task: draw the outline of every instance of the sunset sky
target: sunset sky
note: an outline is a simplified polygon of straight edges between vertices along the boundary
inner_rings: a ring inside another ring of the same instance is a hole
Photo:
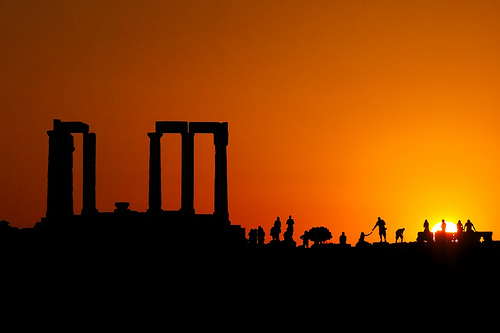
[[[369,232],[380,215],[387,223],[389,241],[394,242],[396,228],[406,228],[405,240],[414,241],[426,218],[432,226],[444,219],[453,222],[471,220],[478,230],[492,230],[494,239],[500,238],[500,3],[495,1],[256,1],[66,1],[0,1],[0,217],[19,227],[30,227],[46,214],[48,135],[54,118],[86,122],[97,136],[97,209],[112,212],[115,201],[129,201],[131,210],[147,210],[149,137],[157,120],[222,121],[229,122],[228,171],[230,221],[248,229],[263,225],[269,241],[269,230],[278,215],[284,222],[290,213],[295,221],[295,239],[312,226],[325,226],[333,233],[335,243],[343,230],[349,243],[355,244],[361,231]],[[195,135],[195,211],[202,213],[213,212],[214,141],[210,135]],[[180,208],[180,135],[165,135],[162,140],[163,209]],[[81,211],[81,136],[75,135],[75,212]],[[375,233],[366,240],[379,241]]]

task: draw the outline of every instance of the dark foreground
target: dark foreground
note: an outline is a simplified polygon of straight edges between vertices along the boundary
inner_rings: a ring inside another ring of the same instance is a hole
[[[308,249],[277,246],[253,247],[200,247],[195,244],[141,241],[120,239],[109,242],[72,241],[46,238],[27,243],[2,243],[2,254],[4,301],[23,312],[34,310],[37,315],[57,321],[63,317],[75,325],[86,325],[98,319],[110,320],[123,328],[133,325],[141,330],[151,324],[167,327],[179,322],[189,328],[202,329],[228,327],[232,329],[256,325],[258,330],[260,320],[280,320],[279,328],[292,327],[301,319],[317,318],[317,325],[338,323],[350,327],[375,327],[377,322],[400,321],[404,325],[438,311],[443,316],[482,310],[483,305],[490,309],[496,303],[500,266],[500,244],[496,242],[485,244],[430,243],[378,244],[362,249],[330,245]]]
[[[115,286],[125,284],[124,289],[132,289],[139,285],[150,287],[155,285],[182,288],[188,293],[192,290],[207,283],[214,288],[224,288],[232,283],[242,286],[257,286],[271,293],[282,293],[285,285],[294,290],[300,286],[310,288],[328,286],[323,293],[346,293],[383,284],[385,289],[396,287],[406,288],[419,286],[435,295],[440,289],[445,290],[456,282],[461,286],[457,290],[470,290],[473,281],[483,286],[496,285],[500,274],[500,242],[469,244],[447,243],[408,243],[398,244],[376,243],[364,248],[347,247],[331,244],[309,248],[278,246],[212,246],[183,243],[161,242],[157,239],[117,239],[98,242],[87,240],[40,238],[25,242],[2,242],[1,248],[4,278],[13,278],[12,282],[32,285],[47,283],[56,286],[71,286],[78,281],[79,287],[95,284],[97,289],[109,283]],[[278,280],[280,287],[272,287]]]

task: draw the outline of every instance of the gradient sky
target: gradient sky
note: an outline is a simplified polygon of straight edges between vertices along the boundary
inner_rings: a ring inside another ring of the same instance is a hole
[[[345,230],[349,243],[355,244],[361,231],[369,232],[380,215],[387,223],[389,240],[393,243],[395,230],[404,227],[406,241],[414,241],[426,218],[432,225],[444,219],[452,221],[471,219],[478,230],[492,230],[496,239],[500,233],[500,208],[498,204],[500,156],[500,2],[491,1],[174,1],[0,1],[0,185],[0,217],[19,227],[30,227],[45,214],[48,141],[46,131],[52,128],[52,119],[85,121],[97,135],[97,209],[112,212],[115,201],[130,201],[132,210],[147,210],[149,140],[146,133],[154,130],[155,120],[229,121],[228,171],[230,220],[248,229],[262,225],[267,233],[278,215],[284,222],[290,213],[295,220],[295,239],[312,226],[327,226],[337,242],[341,232]],[[196,135],[195,211],[209,213],[213,212],[213,144],[210,135]],[[180,205],[180,136],[168,135],[163,137],[163,208],[178,209]],[[81,136],[75,135],[75,212],[81,209]],[[366,240],[377,241],[376,233]]]

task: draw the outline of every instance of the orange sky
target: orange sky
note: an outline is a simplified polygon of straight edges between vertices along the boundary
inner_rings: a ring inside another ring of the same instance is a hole
[[[498,202],[500,155],[500,64],[500,3],[485,1],[191,1],[0,1],[0,118],[0,217],[19,227],[31,226],[45,215],[48,136],[54,118],[85,121],[97,135],[97,209],[112,212],[115,201],[131,201],[131,210],[147,210],[149,140],[146,133],[154,130],[155,120],[228,121],[230,134],[228,156],[230,221],[249,229],[262,225],[267,232],[278,215],[284,222],[290,213],[295,218],[295,239],[312,226],[327,226],[336,240],[343,230],[354,245],[361,231],[369,232],[380,215],[387,223],[389,240],[393,242],[395,229],[405,227],[406,241],[414,240],[425,218],[433,223],[471,219],[478,230],[492,230],[496,239],[500,234],[500,209]],[[210,135],[196,135],[195,211],[213,212],[213,146]],[[180,138],[172,134],[163,138],[163,208],[180,208]],[[75,211],[81,210],[81,137],[75,136]],[[374,234],[366,239],[373,242],[379,238]]]

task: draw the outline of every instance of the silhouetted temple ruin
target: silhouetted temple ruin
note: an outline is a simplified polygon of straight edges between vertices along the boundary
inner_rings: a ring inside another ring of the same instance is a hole
[[[96,138],[95,133],[91,133],[87,124],[80,122],[65,122],[55,119],[53,130],[46,131],[49,137],[48,177],[47,198],[47,207],[46,218],[65,218],[73,216],[73,165],[74,139],[71,133],[83,133],[83,196],[82,215],[92,215],[97,213],[96,207],[95,184],[96,154]]]
[[[210,133],[214,135],[215,155],[214,211],[213,221],[224,224],[229,224],[227,181],[227,159],[226,148],[228,144],[228,126],[227,122],[222,123],[212,122],[197,122],[157,121],[155,132],[148,133],[150,140],[149,189],[149,205],[148,212],[155,214],[162,214],[161,173],[161,138],[164,133],[177,133],[181,135],[182,156],[181,179],[181,206],[180,213],[189,218],[195,214],[194,205],[194,135],[197,133]]]
[[[42,228],[54,225],[79,228],[93,226],[105,231],[121,229],[133,226],[133,230],[139,227],[175,231],[182,231],[191,235],[198,234],[199,238],[217,236],[214,238],[227,237],[236,242],[245,242],[245,230],[237,225],[230,225],[228,209],[227,163],[228,122],[206,122],[160,121],[156,122],[155,132],[147,133],[150,140],[149,175],[149,195],[147,212],[138,212],[129,210],[129,203],[116,203],[115,212],[99,212],[96,208],[96,134],[89,131],[89,126],[82,122],[65,122],[55,119],[53,129],[48,131],[49,139],[47,202],[46,216],[37,227]],[[214,209],[213,214],[196,214],[194,207],[194,137],[195,133],[210,133],[214,136],[215,154]],[[181,135],[182,146],[181,159],[182,164],[181,185],[181,210],[169,211],[162,209],[161,177],[161,138],[164,133],[177,133]],[[83,201],[81,215],[75,214],[73,207],[73,153],[75,149],[73,134],[83,133]]]

